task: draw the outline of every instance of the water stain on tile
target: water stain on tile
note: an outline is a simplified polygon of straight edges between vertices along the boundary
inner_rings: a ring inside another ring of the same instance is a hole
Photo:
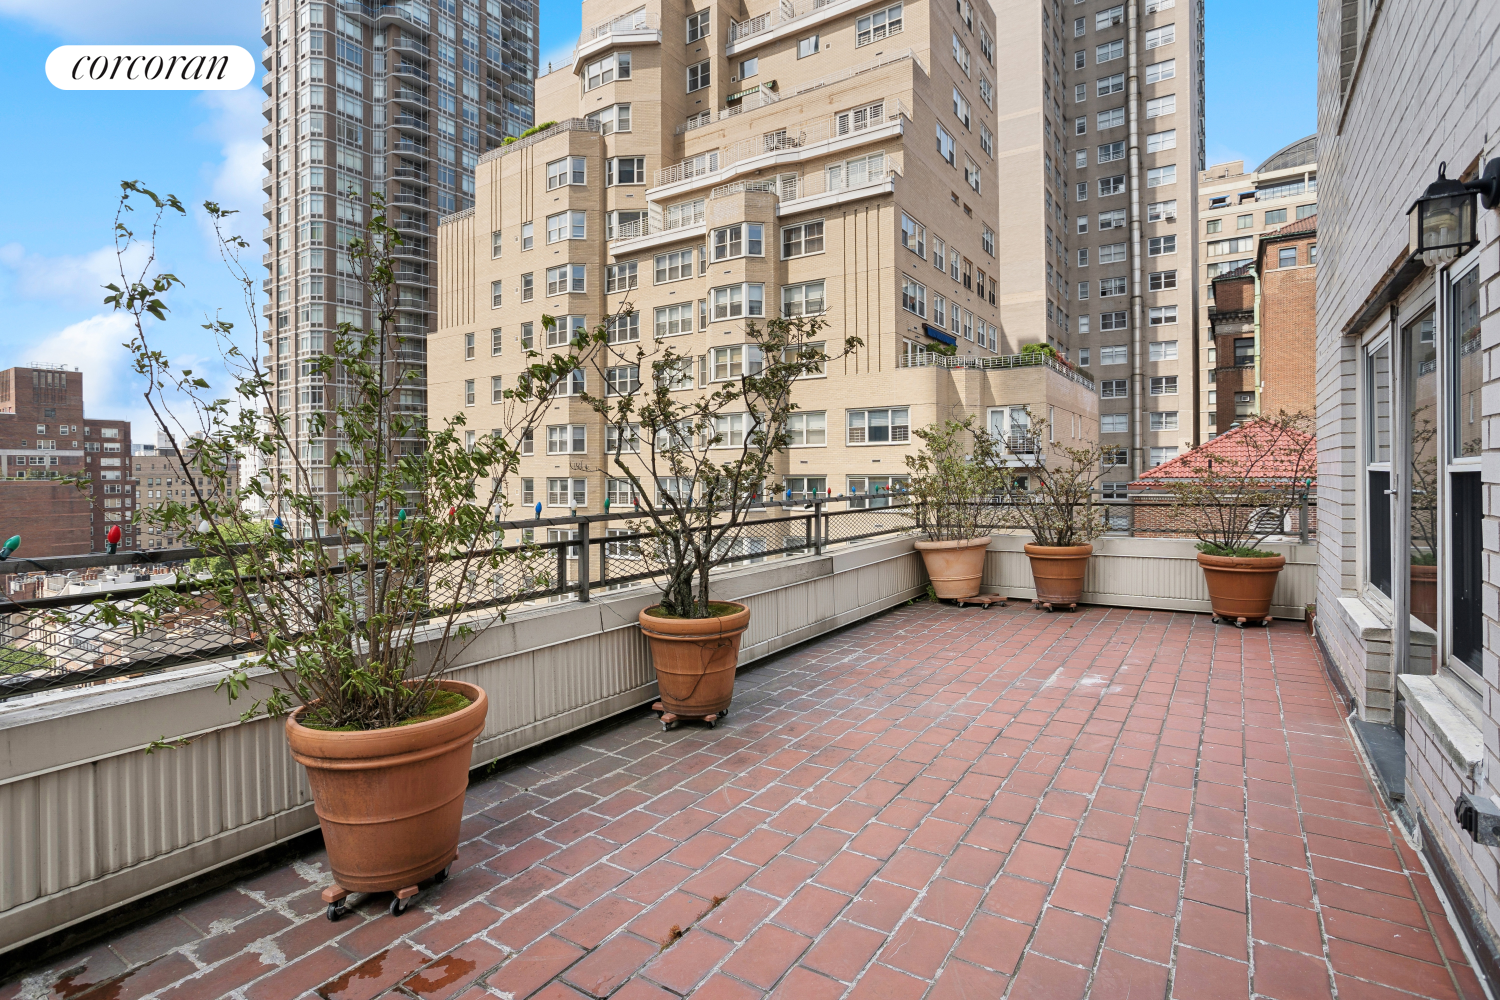
[[[364,962],[318,988],[316,993],[325,1000],[338,1000],[338,996],[350,988],[353,984],[362,980],[378,978],[381,974],[384,962],[390,949],[380,951]]]
[[[430,993],[452,985],[476,969],[477,963],[472,960],[460,958],[454,955],[450,955],[435,961],[405,982],[405,987],[419,994]]]

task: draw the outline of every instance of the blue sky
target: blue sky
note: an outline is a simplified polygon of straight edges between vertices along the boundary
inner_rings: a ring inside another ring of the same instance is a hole
[[[247,0],[0,0],[0,34],[7,39],[7,58],[0,63],[11,149],[0,170],[7,197],[0,201],[0,291],[7,313],[0,335],[0,367],[50,360],[82,369],[89,415],[132,419],[138,441],[153,437],[123,346],[130,332],[101,305],[100,285],[112,279],[111,223],[121,179],[137,179],[159,192],[173,192],[194,209],[193,218],[173,221],[157,249],[162,265],[187,283],[172,299],[173,318],[153,334],[172,357],[222,383],[215,347],[199,326],[217,307],[244,329],[239,293],[217,258],[199,206],[207,198],[241,210],[239,231],[250,241],[257,261],[261,252],[261,92],[256,84],[237,92],[64,92],[51,87],[42,71],[47,54],[59,44],[144,42],[240,44],[259,57],[259,5]],[[1207,11],[1207,131],[1209,164],[1242,158],[1251,167],[1276,149],[1315,130],[1316,2],[1306,0],[1209,0]],[[541,33],[541,63],[565,61],[580,30],[579,5],[545,4]]]

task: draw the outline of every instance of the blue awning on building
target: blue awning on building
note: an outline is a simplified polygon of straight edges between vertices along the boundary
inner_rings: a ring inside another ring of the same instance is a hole
[[[949,345],[956,345],[956,337],[940,329],[924,323],[923,330],[927,336],[942,343]]]

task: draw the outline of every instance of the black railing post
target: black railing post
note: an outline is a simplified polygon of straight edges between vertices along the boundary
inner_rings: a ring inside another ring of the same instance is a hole
[[[1309,538],[1309,531],[1308,527],[1309,515],[1309,497],[1308,492],[1304,491],[1301,497],[1299,529],[1299,540],[1300,544],[1308,544]]]
[[[823,502],[815,499],[813,504],[812,535],[811,539],[815,555],[821,555],[824,543],[826,527],[823,515]]]
[[[569,545],[565,542],[560,542],[557,551],[557,572],[559,593],[565,593],[568,588],[567,551]]]
[[[586,518],[578,523],[579,577],[580,586],[578,598],[579,602],[589,602],[591,597],[590,580],[590,522]]]
[[[607,586],[608,563],[607,562],[608,529],[606,529],[606,536],[598,542],[600,546],[598,559],[599,565],[599,570],[598,574],[601,587]]]

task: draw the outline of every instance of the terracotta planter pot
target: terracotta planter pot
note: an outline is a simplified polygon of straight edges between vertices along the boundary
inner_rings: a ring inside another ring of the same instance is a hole
[[[742,605],[736,605],[740,610],[728,616],[696,619],[664,618],[649,614],[652,608],[642,610],[638,616],[641,629],[649,641],[660,694],[659,711],[663,712],[664,728],[670,728],[677,717],[702,719],[711,723],[726,714],[732,698],[741,638],[748,625],[750,610]]]
[[[1024,549],[1030,560],[1036,592],[1036,602],[1050,610],[1054,604],[1075,607],[1081,598],[1088,561],[1093,549],[1091,544],[1072,546],[1044,546],[1025,543]]]
[[[914,545],[921,554],[932,586],[939,599],[957,599],[977,596],[980,591],[986,552],[990,539],[989,534],[975,538],[945,541],[917,540]]]
[[[300,725],[301,708],[287,719],[286,731],[293,757],[306,768],[337,888],[353,892],[414,890],[417,884],[442,872],[455,860],[473,742],[484,726],[487,709],[486,691],[472,684],[444,680],[439,687],[467,696],[472,704],[456,712],[424,722],[378,730],[351,732],[322,731]],[[336,892],[324,896],[329,903],[342,896]]]
[[[1410,570],[1410,600],[1411,614],[1431,628],[1437,629],[1437,565],[1411,565]]]
[[[1242,626],[1249,622],[1262,622],[1269,625],[1271,620],[1270,609],[1272,597],[1278,576],[1285,564],[1285,557],[1280,555],[1262,558],[1221,557],[1199,552],[1196,558],[1204,572],[1215,622],[1222,617]]]

